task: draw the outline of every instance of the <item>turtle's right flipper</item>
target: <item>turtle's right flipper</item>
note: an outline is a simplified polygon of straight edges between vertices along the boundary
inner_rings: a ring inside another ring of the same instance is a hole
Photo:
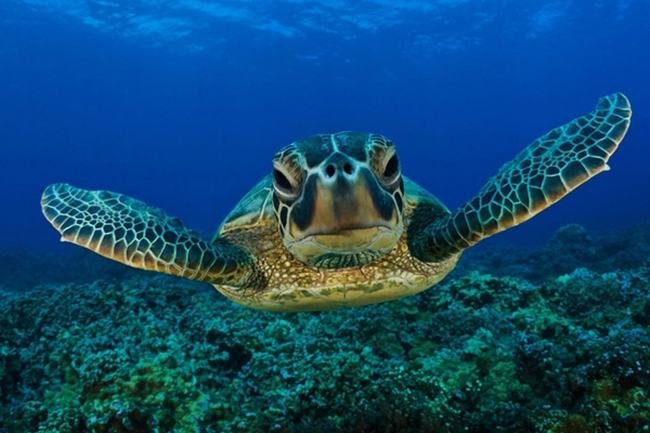
[[[250,254],[225,240],[209,243],[184,226],[180,220],[167,216],[159,209],[150,207],[142,202],[120,194],[106,191],[90,191],[77,188],[67,184],[52,184],[42,194],[41,205],[43,213],[47,219],[61,234],[61,239],[89,249],[103,256],[135,268],[160,272],[192,279],[238,287],[254,287],[262,284],[260,275]]]
[[[631,112],[630,102],[623,94],[617,93],[600,99],[595,110],[547,133],[525,149],[513,160],[503,166],[496,175],[487,182],[476,196],[447,217],[433,221],[409,240],[412,250],[416,256],[427,261],[440,260],[455,254],[487,237],[524,222],[551,205],[597,174],[608,169],[608,158],[614,153],[629,127]]]

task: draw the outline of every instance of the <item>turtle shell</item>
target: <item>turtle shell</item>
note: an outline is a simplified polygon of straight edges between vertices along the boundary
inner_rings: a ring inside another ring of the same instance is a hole
[[[273,195],[272,176],[268,175],[261,180],[241,199],[230,213],[226,217],[215,234],[215,237],[222,235],[227,232],[235,229],[239,229],[256,224],[263,219],[273,216],[272,193]]]

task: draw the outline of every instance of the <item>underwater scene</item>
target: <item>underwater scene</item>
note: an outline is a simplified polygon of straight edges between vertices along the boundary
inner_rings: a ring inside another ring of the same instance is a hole
[[[274,0],[1,0],[0,15],[0,433],[233,433],[237,432],[524,433],[650,433],[650,0]]]

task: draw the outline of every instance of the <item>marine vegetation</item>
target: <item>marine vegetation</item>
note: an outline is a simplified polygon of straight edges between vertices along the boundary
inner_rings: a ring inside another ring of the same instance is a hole
[[[62,239],[129,266],[210,283],[229,299],[252,308],[275,311],[310,311],[371,304],[400,298],[431,288],[453,270],[462,252],[486,238],[527,221],[609,167],[608,162],[628,130],[632,113],[629,101],[622,93],[602,97],[594,110],[544,134],[508,162],[473,197],[452,213],[433,195],[403,175],[396,148],[390,138],[377,134],[350,131],[315,135],[289,144],[274,155],[272,172],[257,183],[226,218],[211,242],[206,240],[176,219],[135,199],[114,192],[85,190],[66,184],[52,184],[42,193],[41,208],[45,217],[61,235]]]
[[[570,263],[576,268],[551,270],[545,278],[523,278],[533,271],[494,276],[484,272],[460,271],[428,292],[389,303],[325,312],[278,314],[244,308],[221,298],[216,292],[184,280],[136,272],[90,282],[47,283],[27,291],[0,291],[0,432],[124,433],[129,432],[421,432],[458,433],[462,432],[563,433],[611,432],[634,433],[650,430],[650,267],[646,257],[622,257],[614,245],[624,245],[642,252],[643,243],[626,243],[627,232],[594,236],[576,225],[562,229],[544,249],[505,260],[501,269],[523,270],[551,251],[567,251],[608,238],[610,249],[594,249]],[[648,225],[633,230],[640,239],[648,238]],[[480,257],[466,266],[485,263]],[[619,258],[604,266],[610,256]]]

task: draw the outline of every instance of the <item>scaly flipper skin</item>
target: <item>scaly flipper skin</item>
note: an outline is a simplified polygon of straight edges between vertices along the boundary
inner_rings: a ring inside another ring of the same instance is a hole
[[[503,166],[497,174],[489,180],[475,197],[446,218],[434,222],[409,239],[411,250],[416,257],[426,261],[437,261],[455,254],[487,237],[524,222],[562,198],[592,177],[608,168],[607,161],[616,150],[628,128],[631,116],[631,108],[628,100],[621,92],[600,99],[595,110],[551,131],[534,142],[510,162]]]
[[[49,222],[61,233],[63,241],[67,241],[89,249],[103,256],[135,268],[166,273],[191,279],[244,288],[262,287],[264,282],[251,257],[247,252],[223,239],[217,239],[214,244],[207,242],[185,227],[180,220],[168,216],[159,210],[127,196],[107,191],[90,191],[77,188],[67,184],[52,184],[43,192],[41,203],[43,213]]]

